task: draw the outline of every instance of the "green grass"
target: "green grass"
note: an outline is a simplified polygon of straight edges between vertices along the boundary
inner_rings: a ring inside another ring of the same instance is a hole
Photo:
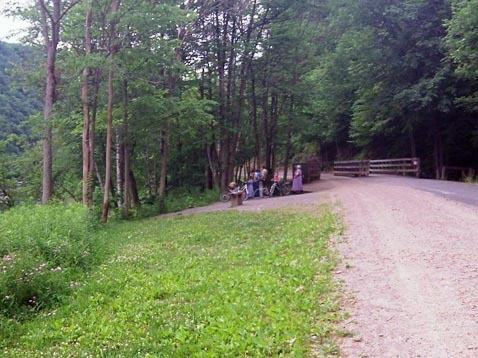
[[[0,322],[0,350],[2,357],[246,357],[309,356],[313,347],[324,355],[338,352],[332,341],[334,323],[340,319],[332,275],[335,263],[329,247],[329,238],[339,229],[334,217],[325,209],[320,217],[288,212],[245,213],[225,212],[118,224],[108,228],[104,236],[111,255],[104,263],[77,285],[69,303],[39,314],[27,321],[2,318]]]

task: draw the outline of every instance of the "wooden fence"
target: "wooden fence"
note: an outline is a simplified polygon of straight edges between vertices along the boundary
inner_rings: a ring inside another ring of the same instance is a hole
[[[369,174],[393,174],[400,175],[412,174],[418,177],[420,172],[420,158],[399,158],[397,159],[362,160],[342,161],[334,162],[334,175],[341,176],[369,176]]]
[[[370,173],[375,174],[402,174],[400,175],[412,174],[418,177],[420,172],[420,158],[399,158],[397,159],[390,159],[370,160]]]
[[[338,161],[334,162],[334,176],[368,176],[370,172],[370,160],[354,160],[352,161]]]

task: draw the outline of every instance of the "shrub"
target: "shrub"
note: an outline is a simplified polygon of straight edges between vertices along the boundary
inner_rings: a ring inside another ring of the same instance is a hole
[[[64,206],[60,204],[50,206],[21,206],[8,211],[0,216],[0,271],[0,312],[7,316],[11,316],[47,307],[61,300],[76,284],[76,278],[91,266],[94,261],[94,252],[96,248],[93,241],[94,228],[91,223],[87,208],[77,205]]]
[[[218,201],[219,193],[215,190],[202,190],[195,188],[179,188],[171,190],[167,193],[166,197],[162,199],[154,197],[146,202],[144,202],[139,210],[132,209],[131,214],[129,218],[146,218],[170,212],[175,212],[189,208],[204,206],[212,203]],[[121,210],[117,210],[116,217],[121,217]]]

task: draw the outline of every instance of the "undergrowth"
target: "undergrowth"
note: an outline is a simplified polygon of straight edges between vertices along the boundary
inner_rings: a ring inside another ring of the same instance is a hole
[[[75,285],[75,278],[82,276],[89,270],[98,258],[99,247],[96,243],[95,229],[87,209],[79,205],[52,205],[48,206],[27,206],[15,207],[0,215],[0,315],[18,318],[51,306],[58,303],[71,292],[71,288]]]
[[[219,201],[219,194],[217,190],[208,190],[190,189],[178,188],[170,191],[167,194],[164,198],[153,198],[143,201],[140,208],[132,208],[128,219],[142,219],[170,212],[175,212],[190,208],[204,206]],[[120,219],[124,219],[124,214],[122,208],[111,209],[111,216],[110,220]],[[100,217],[102,208],[100,202],[96,207],[97,217]]]

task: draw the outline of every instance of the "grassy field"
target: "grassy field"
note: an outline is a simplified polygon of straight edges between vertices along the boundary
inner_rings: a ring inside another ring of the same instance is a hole
[[[333,341],[334,325],[340,317],[335,285],[331,278],[336,261],[329,247],[329,238],[341,229],[334,216],[325,208],[317,215],[280,211],[257,213],[233,212],[213,213],[182,217],[154,219],[110,225],[101,234],[107,248],[105,260],[80,281],[74,283],[71,296],[65,303],[40,311],[25,321],[2,317],[0,323],[0,351],[3,357],[259,357],[333,355],[338,353]]]

